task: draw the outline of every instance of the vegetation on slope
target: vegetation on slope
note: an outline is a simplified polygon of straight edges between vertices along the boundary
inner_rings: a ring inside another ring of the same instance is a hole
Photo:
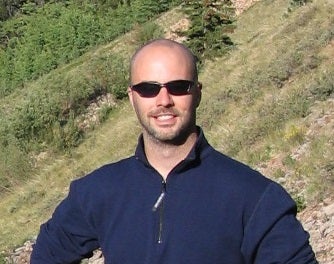
[[[0,157],[4,157],[0,163],[0,194],[22,180],[27,180],[33,169],[31,165],[41,151],[70,151],[82,142],[89,126],[85,125],[88,105],[108,97],[109,103],[103,105],[95,116],[97,120],[90,128],[106,118],[117,102],[127,96],[125,87],[128,83],[128,55],[113,50],[114,42],[110,42],[105,49],[101,44],[110,40],[134,27],[136,33],[124,44],[138,46],[150,39],[162,36],[163,30],[151,18],[175,5],[179,1],[157,1],[140,0],[123,2],[115,6],[109,2],[99,5],[88,2],[79,3],[75,1],[47,4],[3,23],[2,42],[3,47],[0,51],[0,88],[3,92],[1,100],[0,119],[2,125],[0,129]],[[215,23],[207,30],[211,23],[211,19],[195,20],[191,25],[213,52],[220,53],[219,49],[209,46],[215,42],[220,43],[219,25]],[[194,8],[190,2],[182,5],[187,7],[188,14],[195,10],[196,14],[203,13],[202,17],[214,9],[208,0],[200,9],[198,5]],[[93,52],[82,54],[90,48]],[[225,19],[228,23],[227,12],[225,12]],[[53,67],[46,67],[50,62]],[[201,25],[204,20],[205,28]],[[98,44],[102,46],[90,47]]]
[[[82,142],[85,131],[78,120],[85,112],[87,106],[99,96],[110,93],[116,101],[126,96],[124,88],[127,84],[127,69],[123,57],[116,53],[105,54],[99,57],[97,52],[87,56],[83,55],[88,50],[110,41],[134,27],[139,23],[144,23],[177,3],[177,1],[150,1],[146,0],[127,3],[120,1],[95,2],[87,1],[65,1],[49,3],[39,6],[35,5],[30,2],[24,3],[17,15],[8,20],[1,22],[0,39],[0,121],[2,125],[0,129],[0,194],[10,190],[12,186],[29,179],[34,169],[35,158],[42,151],[68,151]],[[151,29],[150,36],[154,37],[156,32],[159,33],[158,27],[148,21],[147,27]],[[101,121],[108,113],[112,107],[108,105],[99,112]]]
[[[333,135],[330,122],[323,124],[323,128],[313,132],[313,122],[319,122],[309,117],[319,113],[319,121],[324,116],[331,115],[333,106],[334,77],[333,50],[333,18],[330,14],[333,10],[333,5],[328,1],[315,1],[292,12],[287,9],[284,0],[270,4],[264,1],[255,5],[239,18],[236,33],[231,37],[237,44],[237,50],[228,57],[217,60],[206,68],[203,76],[210,85],[210,100],[200,112],[204,123],[209,128],[211,140],[223,151],[258,168],[266,174],[283,183],[301,204],[301,208],[312,199],[322,199],[333,187]],[[211,116],[216,116],[213,122]]]
[[[203,82],[203,101],[199,110],[199,124],[204,127],[210,142],[223,152],[248,163],[283,184],[295,198],[301,209],[313,200],[318,201],[333,192],[333,133],[331,128],[334,83],[333,46],[333,5],[331,1],[317,0],[297,8],[286,0],[273,1],[260,1],[238,18],[235,32],[230,36],[235,47],[228,55],[203,62],[200,78]],[[127,62],[130,55],[140,42],[155,36],[146,33],[155,31],[158,37],[184,17],[182,7],[160,16],[153,25],[149,23],[117,38],[108,44],[95,47],[75,60],[58,68],[34,81],[26,82],[24,89],[16,90],[1,100],[1,124],[9,124],[8,120],[14,120],[13,116],[21,117],[7,126],[3,125],[1,134],[8,148],[0,152],[0,162],[7,163],[1,168],[8,168],[3,179],[13,180],[2,194],[0,228],[3,234],[0,241],[0,250],[7,250],[36,235],[39,225],[47,219],[55,206],[67,194],[68,182],[107,162],[111,162],[132,154],[140,129],[129,105],[126,100],[118,101],[116,105],[102,110],[101,116],[106,121],[85,132],[87,137],[81,137],[80,144],[72,144],[72,136],[76,138],[75,118],[81,114],[97,95],[106,93],[104,89],[114,89],[118,87],[121,94],[127,83]],[[41,135],[44,126],[53,122],[52,117],[59,118],[58,112],[64,114],[66,126],[61,126],[62,120],[56,119],[59,124]],[[51,144],[68,144],[67,152],[56,152]],[[12,132],[29,131],[26,139],[21,141]],[[27,148],[35,161],[34,168],[30,168],[31,159],[21,149]],[[330,120],[319,127],[314,127],[318,120],[322,120],[328,115]],[[146,26],[156,30],[145,30]],[[10,130],[14,123],[16,129]],[[54,100],[57,104],[48,104]],[[55,111],[51,105],[57,106]],[[15,178],[19,174],[22,178]]]

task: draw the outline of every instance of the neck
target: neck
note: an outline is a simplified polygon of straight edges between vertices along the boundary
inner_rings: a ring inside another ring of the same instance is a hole
[[[174,167],[187,157],[190,151],[193,147],[197,139],[197,133],[193,131],[186,139],[182,144],[177,144],[168,143],[156,140],[151,137],[145,133],[143,134],[145,153],[148,160],[152,167],[153,167],[160,173],[162,177],[166,180],[168,175]]]

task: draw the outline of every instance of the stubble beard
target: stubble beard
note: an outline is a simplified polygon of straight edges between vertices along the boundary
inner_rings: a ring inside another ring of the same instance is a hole
[[[143,129],[144,135],[150,140],[156,143],[170,145],[180,145],[184,143],[191,133],[196,130],[195,121],[195,115],[194,112],[189,120],[185,120],[181,125],[177,126],[172,126],[164,128],[156,128],[152,125],[150,123],[147,118],[146,121],[142,116],[138,116],[139,121]]]

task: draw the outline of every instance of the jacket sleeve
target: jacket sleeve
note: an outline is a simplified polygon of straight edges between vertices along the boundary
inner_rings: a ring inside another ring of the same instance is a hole
[[[55,264],[59,263],[63,264],[68,263],[80,263],[80,259],[90,256],[94,249],[98,248],[98,242],[92,224],[88,223],[85,210],[85,203],[82,198],[84,194],[76,190],[76,185],[72,182],[68,196],[62,201],[56,209],[51,219],[42,225],[31,255],[31,264]]]
[[[258,202],[245,228],[242,249],[244,255],[247,263],[262,264],[276,263],[295,264],[313,264],[317,263],[314,253],[309,243],[309,234],[303,228],[301,224],[296,217],[296,207],[295,203],[286,191],[279,185],[275,183],[271,183],[266,189],[261,198]]]

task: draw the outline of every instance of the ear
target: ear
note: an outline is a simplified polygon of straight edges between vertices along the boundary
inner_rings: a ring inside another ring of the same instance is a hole
[[[127,91],[129,100],[133,108],[133,93],[131,88],[129,87],[128,86]]]
[[[200,82],[197,83],[196,91],[197,95],[196,102],[196,107],[198,107],[201,101],[202,93],[202,83]]]

